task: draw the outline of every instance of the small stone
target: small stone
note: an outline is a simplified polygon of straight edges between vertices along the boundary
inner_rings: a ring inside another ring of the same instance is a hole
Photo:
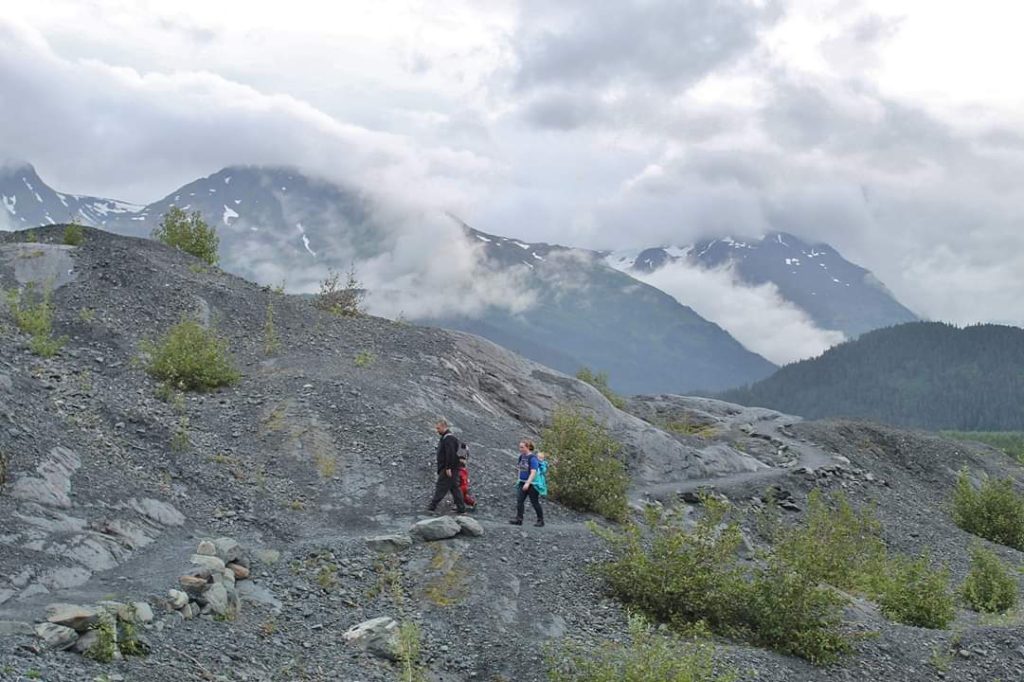
[[[243,580],[248,579],[250,575],[250,569],[233,562],[227,565],[227,568],[233,573],[235,580]]]
[[[69,648],[77,642],[78,638],[78,634],[74,629],[64,626],[51,623],[43,623],[36,626],[35,633],[43,642],[47,648],[57,650],[64,650]]]
[[[206,579],[188,575],[179,577],[179,583],[183,590],[186,594],[193,595],[197,595],[201,594],[206,590],[208,583]]]
[[[52,604],[47,607],[47,622],[68,627],[81,633],[99,621],[101,613],[101,609],[68,604]]]
[[[222,560],[225,564],[235,562],[241,557],[242,551],[238,542],[232,538],[222,537],[214,540],[216,551],[216,556]]]
[[[455,517],[455,520],[460,527],[460,532],[463,534],[475,537],[483,536],[484,530],[481,524],[476,519],[463,515]]]
[[[190,562],[194,565],[209,569],[214,573],[218,573],[223,571],[225,567],[224,561],[216,556],[195,554],[190,557]]]
[[[959,656],[966,659],[971,657],[971,652],[965,649],[961,649],[957,652]]]
[[[229,612],[228,592],[223,584],[215,584],[205,592],[204,597],[211,612],[217,615],[225,615]]]
[[[189,598],[186,593],[175,589],[168,590],[168,602],[171,607],[176,610],[181,608],[188,604]]]
[[[216,546],[211,540],[203,540],[198,545],[196,552],[196,554],[207,556],[216,556]]]
[[[151,606],[147,602],[139,601],[132,602],[135,614],[136,622],[144,624],[152,622],[154,619],[154,614]]]
[[[278,563],[280,560],[280,553],[278,550],[270,549],[259,549],[252,552],[258,562],[268,565],[272,565]]]

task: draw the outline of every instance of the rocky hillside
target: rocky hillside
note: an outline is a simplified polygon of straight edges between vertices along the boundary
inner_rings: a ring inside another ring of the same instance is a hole
[[[418,624],[422,637],[420,662],[431,680],[545,680],[544,649],[570,640],[591,649],[626,636],[626,613],[587,567],[608,555],[586,525],[589,518],[549,502],[546,528],[508,526],[515,443],[541,430],[557,404],[574,402],[596,415],[625,447],[633,501],[681,505],[702,487],[711,487],[738,505],[749,505],[771,484],[797,517],[812,487],[846,491],[858,502],[875,501],[888,543],[902,551],[931,550],[960,579],[967,569],[969,536],[955,527],[944,510],[957,469],[1021,475],[1012,461],[986,448],[866,424],[802,422],[795,417],[703,399],[666,396],[634,399],[625,413],[612,407],[595,389],[473,336],[367,318],[342,319],[320,313],[307,300],[273,293],[153,242],[88,230],[79,248],[60,245],[61,226],[37,229],[38,243],[26,243],[25,232],[0,236],[0,275],[6,289],[40,281],[54,285],[55,335],[67,337],[63,349],[47,360],[29,352],[28,339],[3,316],[0,362],[0,447],[7,475],[0,499],[0,678],[52,680],[395,680],[400,672],[364,634],[395,619]],[[833,670],[722,639],[718,653],[747,680],[934,680],[933,651],[955,651],[943,674],[958,680],[1021,679],[1024,632],[1012,622],[989,624],[961,611],[954,632],[895,625],[861,602],[846,616],[850,629],[877,634],[858,640],[855,653]],[[225,336],[242,380],[229,388],[166,401],[137,361],[142,340],[156,338],[184,316],[195,316]],[[470,446],[479,510],[461,525],[422,513],[432,485],[433,419],[445,414]],[[75,627],[99,617],[100,602],[140,606],[132,617],[150,655],[103,663],[58,648],[74,644]],[[272,309],[279,350],[266,354],[267,311]],[[408,533],[421,520],[439,528]],[[1019,562],[1018,552],[999,547],[1004,557]]]

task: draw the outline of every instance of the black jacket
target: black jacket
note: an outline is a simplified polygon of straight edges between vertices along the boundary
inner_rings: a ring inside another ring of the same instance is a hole
[[[460,465],[458,454],[459,446],[459,440],[448,430],[442,434],[438,443],[436,454],[437,462],[437,471],[440,475],[445,469],[457,469]]]

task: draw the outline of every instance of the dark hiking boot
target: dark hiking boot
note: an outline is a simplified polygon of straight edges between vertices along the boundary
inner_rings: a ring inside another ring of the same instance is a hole
[[[514,518],[509,520],[509,524],[514,525],[520,525],[520,527],[523,523],[523,520],[520,518]]]
[[[545,523],[543,519],[540,519],[535,522],[534,526],[537,527],[542,527],[546,524]]]

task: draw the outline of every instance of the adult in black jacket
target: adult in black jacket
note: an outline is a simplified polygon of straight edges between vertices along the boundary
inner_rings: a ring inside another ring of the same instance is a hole
[[[458,457],[459,441],[451,432],[446,421],[442,419],[436,423],[435,428],[440,438],[436,453],[437,479],[434,495],[427,509],[432,512],[436,510],[438,504],[449,492],[452,496],[458,513],[466,513],[466,508],[459,484],[458,469],[461,465]]]

